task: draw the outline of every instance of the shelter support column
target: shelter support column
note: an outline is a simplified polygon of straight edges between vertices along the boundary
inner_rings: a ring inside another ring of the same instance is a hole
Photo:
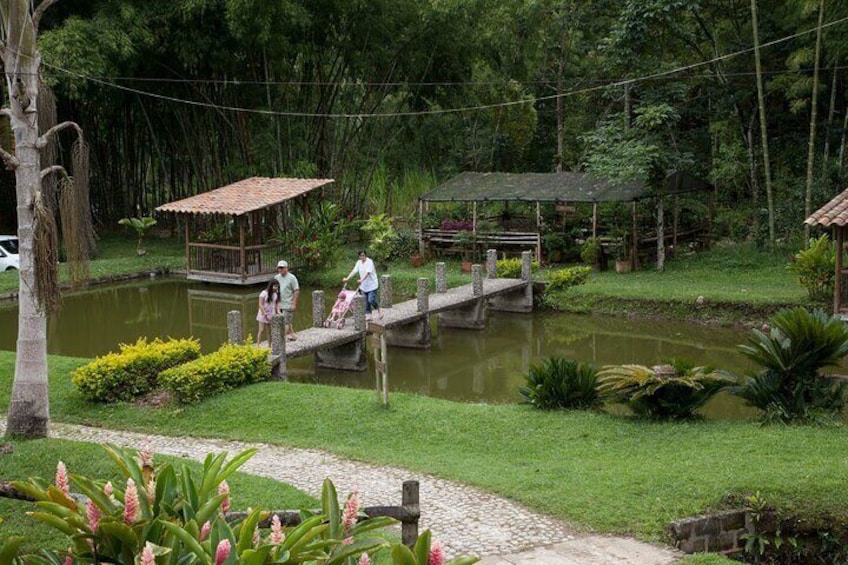
[[[834,287],[834,314],[839,314],[843,308],[843,298],[844,294],[843,287],[844,256],[845,234],[846,228],[841,226],[835,226],[836,252],[836,277]]]

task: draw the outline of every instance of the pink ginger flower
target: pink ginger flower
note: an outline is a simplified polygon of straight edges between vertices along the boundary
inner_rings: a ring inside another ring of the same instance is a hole
[[[272,518],[271,525],[271,543],[275,545],[279,545],[283,543],[285,539],[285,534],[283,533],[282,526],[279,516],[275,513]]]
[[[139,508],[139,502],[138,493],[135,482],[132,478],[128,478],[124,498],[124,514],[123,516],[125,525],[132,525],[137,519]]]
[[[371,561],[369,556],[366,551],[366,553],[361,554],[361,555],[357,563],[357,565],[371,565]]]
[[[104,486],[103,490],[104,494],[110,497],[112,496],[113,492],[113,486],[110,480]]]
[[[208,521],[204,522],[204,523],[201,528],[200,535],[200,540],[201,542],[205,540],[208,536],[211,530],[211,523]]]
[[[152,478],[147,484],[145,488],[146,496],[149,505],[152,506],[154,505],[156,496],[156,481]]]
[[[218,490],[218,494],[225,494],[226,496],[222,502],[220,508],[222,513],[227,513],[230,508],[230,497],[229,495],[230,491],[229,486],[226,479],[219,484]]]
[[[150,438],[147,439],[143,448],[139,453],[139,460],[142,467],[153,467],[153,455]]]
[[[348,536],[350,537],[347,537],[342,540],[342,544],[345,546],[350,545],[353,543],[354,539],[352,536]]]
[[[444,551],[440,542],[437,540],[431,544],[431,548],[429,554],[428,565],[444,565],[445,561]]]
[[[215,561],[215,565],[222,565],[226,561],[229,556],[231,549],[231,545],[229,539],[222,539],[218,545],[216,551]]]
[[[257,525],[254,530],[252,538],[252,543],[254,548],[258,547],[260,543],[260,533],[258,525]]]
[[[64,561],[64,565],[73,565],[73,553],[71,548],[69,548],[66,556]]]
[[[140,565],[155,565],[155,556],[154,556],[151,543],[147,541],[141,554]]]
[[[99,507],[91,501],[87,501],[85,506],[86,510],[86,515],[88,522],[89,529],[93,532],[97,532],[99,525],[99,521],[101,517],[101,513]]]
[[[360,506],[360,500],[358,487],[354,486],[353,490],[346,502],[342,516],[342,525],[344,531],[356,524]]]
[[[55,480],[55,486],[62,492],[67,496],[70,492],[69,487],[69,481],[67,471],[65,464],[60,460],[57,465],[57,468]]]

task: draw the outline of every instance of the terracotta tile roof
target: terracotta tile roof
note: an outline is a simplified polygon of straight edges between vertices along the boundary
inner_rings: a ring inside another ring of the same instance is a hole
[[[817,211],[812,214],[805,220],[805,224],[811,225],[830,226],[844,226],[848,225],[848,189],[846,189]]]
[[[251,177],[226,186],[187,198],[162,205],[155,209],[160,212],[196,214],[222,214],[238,216],[278,204],[334,182],[333,179],[308,179]]]

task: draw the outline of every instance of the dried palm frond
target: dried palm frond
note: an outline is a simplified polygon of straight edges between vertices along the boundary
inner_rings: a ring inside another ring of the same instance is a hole
[[[88,265],[87,245],[84,225],[84,213],[79,201],[79,196],[71,178],[65,176],[62,180],[62,187],[60,195],[60,207],[62,232],[67,258],[71,283],[74,288],[78,287],[89,278]]]
[[[41,192],[36,192],[33,202],[33,262],[36,285],[35,294],[39,309],[45,313],[58,311],[60,307],[60,300],[58,270],[58,237],[57,228],[53,213],[45,206]]]
[[[90,158],[90,148],[81,136],[75,142],[72,148],[73,186],[76,207],[80,216],[79,227],[79,238],[83,243],[82,252],[86,258],[90,258],[96,253],[96,235],[94,231],[90,202],[89,180],[90,176],[89,162]]]

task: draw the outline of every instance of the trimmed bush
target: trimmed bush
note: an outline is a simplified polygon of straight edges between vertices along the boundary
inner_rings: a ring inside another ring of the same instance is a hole
[[[202,399],[231,389],[265,380],[269,377],[271,369],[268,349],[250,344],[228,344],[223,345],[215,352],[161,373],[159,377],[160,385],[170,391],[179,402],[184,403],[196,402]]]
[[[596,370],[592,365],[558,357],[549,357],[538,363],[531,364],[526,378],[526,386],[519,387],[519,393],[522,398],[522,402],[544,410],[565,408],[582,409],[592,409],[600,406],[602,402],[596,387]]]
[[[497,277],[502,278],[512,278],[517,279],[521,278],[522,260],[521,258],[509,258],[507,259],[502,259],[497,261],[496,268]],[[538,262],[532,260],[531,265],[531,273],[536,272],[539,266]]]
[[[121,344],[119,353],[110,353],[76,369],[71,375],[72,382],[87,400],[98,402],[130,401],[158,387],[158,375],[162,371],[198,358],[200,354],[200,343],[194,339],[170,339],[164,342],[157,338],[148,343],[146,338],[140,338],[135,344]]]
[[[546,291],[554,292],[568,289],[573,286],[585,284],[592,270],[591,267],[579,266],[553,270],[549,273],[548,280]]]

